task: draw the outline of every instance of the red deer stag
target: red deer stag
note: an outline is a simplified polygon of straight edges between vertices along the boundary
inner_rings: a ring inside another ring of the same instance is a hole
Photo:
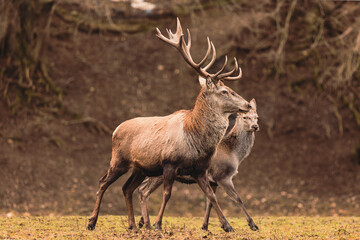
[[[238,114],[234,125],[230,124],[234,127],[224,137],[218,146],[216,151],[212,158],[210,166],[208,170],[210,182],[212,187],[215,192],[218,185],[222,187],[230,197],[233,200],[241,207],[245,215],[249,225],[252,230],[256,231],[258,228],[248,213],[243,203],[233,185],[232,178],[237,174],[237,170],[241,162],[249,155],[255,139],[255,132],[259,130],[258,117],[256,110],[256,103],[254,98],[250,102],[252,108],[248,113]],[[139,188],[139,200],[140,200],[142,216],[138,225],[142,227],[144,224],[146,228],[150,228],[150,223],[146,201],[152,192],[156,190],[163,182],[163,176],[146,178]],[[211,207],[211,203],[207,202],[206,211],[203,224],[202,229],[207,230]],[[189,184],[197,182],[190,177],[182,176],[176,178],[177,181]]]
[[[178,49],[188,64],[196,70],[206,80],[201,89],[192,110],[181,110],[167,116],[159,117],[140,117],[125,121],[118,126],[112,135],[112,155],[108,172],[100,179],[100,183],[93,212],[88,224],[88,229],[92,231],[95,227],[103,194],[109,186],[121,176],[131,169],[132,174],[124,185],[123,190],[128,211],[129,229],[136,228],[133,209],[132,195],[136,188],[142,183],[146,176],[156,176],[163,175],[164,179],[163,201],[155,223],[156,229],[161,229],[163,213],[171,194],[172,186],[176,177],[180,175],[189,175],[193,177],[209,199],[217,213],[223,229],[232,232],[232,228],[224,216],[219,206],[215,195],[210,186],[206,173],[212,155],[224,135],[229,123],[228,118],[230,114],[238,112],[248,112],[251,108],[248,102],[222,83],[223,80],[235,80],[241,78],[241,71],[235,58],[235,66],[232,71],[223,73],[227,62],[227,57],[222,68],[216,73],[212,74],[207,71],[215,61],[216,55],[214,44],[208,39],[208,49],[204,57],[199,63],[195,63],[190,55],[191,37],[188,29],[188,41],[185,42],[179,19],[177,19],[177,30],[175,34],[168,30],[169,38],[164,37],[157,28],[157,36],[165,42]],[[212,59],[208,65],[202,67],[209,55],[212,49]]]

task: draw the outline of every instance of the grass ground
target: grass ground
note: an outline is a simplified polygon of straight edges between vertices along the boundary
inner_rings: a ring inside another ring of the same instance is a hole
[[[95,231],[89,231],[86,229],[87,223],[87,217],[81,216],[51,217],[32,217],[13,217],[9,218],[3,217],[0,218],[0,239],[54,239],[52,238],[67,239],[360,239],[360,217],[255,217],[254,220],[261,230],[257,232],[251,231],[248,227],[245,219],[233,218],[228,219],[236,232],[226,233],[220,228],[218,220],[214,218],[210,219],[209,232],[201,230],[202,218],[168,217],[164,217],[163,230],[159,231],[141,229],[136,231],[127,229],[127,217],[123,216],[100,216]]]

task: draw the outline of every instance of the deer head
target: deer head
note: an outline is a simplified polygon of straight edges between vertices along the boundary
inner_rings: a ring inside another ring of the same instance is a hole
[[[240,114],[239,120],[242,127],[244,131],[252,132],[259,131],[260,129],[258,124],[258,120],[259,118],[257,112],[256,102],[254,98],[250,101],[251,110],[247,113]]]
[[[237,80],[241,78],[242,74],[241,68],[239,68],[236,58],[234,58],[235,66],[230,72],[223,72],[227,64],[227,55],[225,58],[225,62],[219,71],[215,73],[209,73],[208,70],[214,63],[216,58],[216,51],[212,42],[207,37],[208,48],[206,53],[202,60],[198,63],[193,60],[190,52],[191,44],[191,35],[189,29],[187,29],[188,37],[188,42],[185,41],[183,31],[179,20],[177,17],[177,29],[175,33],[172,33],[170,29],[166,29],[169,37],[168,38],[163,35],[157,27],[157,37],[174,47],[179,51],[187,63],[199,73],[198,79],[201,86],[203,95],[206,96],[208,104],[212,106],[213,108],[228,114],[239,112],[248,112],[251,108],[248,102],[228,87],[223,84],[223,80]],[[212,57],[209,63],[203,67],[210,53],[212,51]]]

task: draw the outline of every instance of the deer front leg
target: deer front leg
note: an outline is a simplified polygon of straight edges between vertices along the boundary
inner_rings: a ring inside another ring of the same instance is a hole
[[[160,177],[152,177],[146,178],[138,188],[140,205],[141,207],[141,218],[139,222],[139,227],[141,228],[144,224],[146,229],[151,229],[151,227],[148,210],[147,205],[147,200],[151,193],[155,191],[163,182],[163,176],[158,176]]]
[[[207,231],[208,230],[208,226],[210,214],[212,206],[212,205],[208,198],[206,198],[206,209],[204,217],[202,229]],[[213,191],[215,194],[217,187],[217,185],[211,185]]]
[[[226,192],[232,200],[239,204],[245,215],[249,226],[251,230],[256,231],[259,229],[256,225],[253,220],[248,213],[239,195],[236,191],[233,184],[232,179],[228,179],[230,178],[219,181],[218,183]]]
[[[231,232],[234,231],[233,229],[226,219],[217,201],[217,200],[216,196],[212,190],[211,186],[210,186],[208,178],[206,172],[195,177],[196,179],[198,184],[207,197],[210,201],[211,205],[212,204],[216,211],[220,221],[222,225],[221,227],[227,232]]]
[[[132,199],[133,193],[138,186],[142,183],[146,176],[139,170],[134,169],[134,171],[125,184],[124,183],[123,189],[124,197],[125,195],[126,204],[128,212],[129,225],[129,229],[135,229],[137,228],[135,222],[133,207],[133,203]]]
[[[176,176],[175,168],[173,166],[169,165],[170,166],[164,166],[163,172],[164,186],[163,197],[163,201],[161,207],[161,208],[155,222],[155,228],[156,230],[161,229],[162,224],[162,220],[165,208],[167,203],[171,196],[172,187]]]

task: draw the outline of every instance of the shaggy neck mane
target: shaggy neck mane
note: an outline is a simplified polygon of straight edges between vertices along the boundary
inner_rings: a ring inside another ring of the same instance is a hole
[[[199,150],[201,149],[207,151],[208,148],[212,149],[216,147],[219,142],[224,135],[228,122],[226,118],[219,113],[210,105],[206,95],[207,94],[204,89],[202,89],[196,100],[195,104],[193,109],[186,113],[184,120],[184,130],[190,137],[193,146]]]
[[[188,112],[187,113],[184,120],[184,128],[185,132],[197,135],[201,135],[205,131],[206,127],[206,121],[204,121],[209,114],[207,112],[212,110],[210,106],[208,104],[205,99],[205,93],[202,91],[198,96],[194,105],[193,109]]]

